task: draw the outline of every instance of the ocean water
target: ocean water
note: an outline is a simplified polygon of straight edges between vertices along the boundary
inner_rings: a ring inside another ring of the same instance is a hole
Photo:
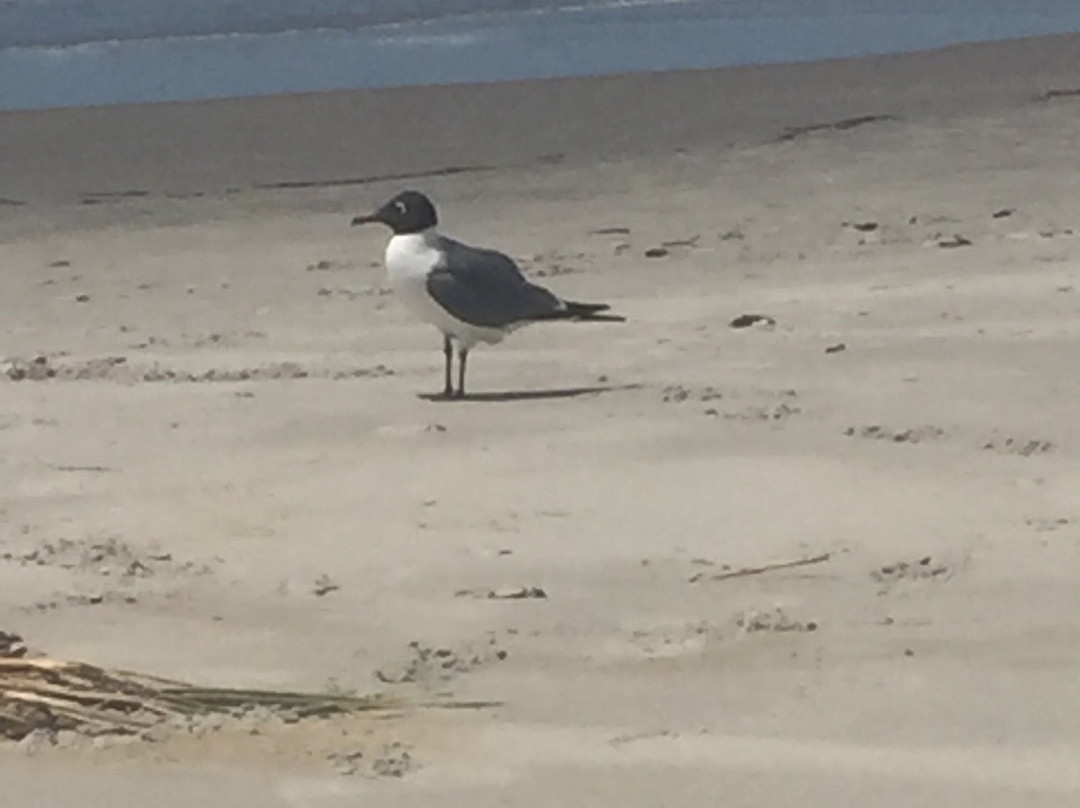
[[[800,61],[907,51],[959,43],[1080,31],[1080,0],[230,0],[0,0],[0,109],[10,109],[176,100],[351,88],[484,81]]]

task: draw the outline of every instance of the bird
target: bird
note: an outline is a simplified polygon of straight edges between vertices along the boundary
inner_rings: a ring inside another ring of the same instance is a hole
[[[468,353],[479,343],[496,344],[512,331],[535,322],[562,320],[581,322],[625,322],[624,316],[609,313],[608,303],[585,303],[566,300],[549,290],[528,280],[512,258],[496,250],[469,246],[439,233],[437,210],[429,198],[417,190],[404,190],[369,214],[354,216],[351,226],[378,223],[390,228],[392,234],[385,251],[385,265],[395,296],[416,317],[436,327],[442,333],[446,383],[439,399],[465,399],[465,376]],[[457,388],[453,387],[453,362],[455,347],[458,359]]]

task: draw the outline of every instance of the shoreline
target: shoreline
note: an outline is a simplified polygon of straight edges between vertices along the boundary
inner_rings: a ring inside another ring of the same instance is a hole
[[[1033,101],[1042,93],[1080,87],[1080,34],[954,46],[932,51],[818,62],[577,78],[324,92],[206,101],[0,112],[0,195],[10,207],[78,203],[88,197],[214,195],[261,185],[362,183],[381,177],[407,177],[472,167],[502,169],[550,163],[610,160],[690,149],[765,142],[795,128],[878,115],[908,120],[957,116]]]

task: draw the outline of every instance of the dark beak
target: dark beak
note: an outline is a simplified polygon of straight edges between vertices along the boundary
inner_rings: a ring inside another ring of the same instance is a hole
[[[353,218],[351,222],[351,226],[355,226],[378,222],[379,220],[377,214],[372,214],[360,215]]]

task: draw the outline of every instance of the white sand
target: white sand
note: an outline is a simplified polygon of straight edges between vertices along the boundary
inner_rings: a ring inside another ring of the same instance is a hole
[[[1080,346],[1080,101],[1005,98],[992,108],[815,132],[787,142],[750,142],[415,181],[441,205],[445,230],[467,241],[499,245],[573,299],[607,300],[631,319],[626,325],[534,327],[470,358],[471,402],[439,405],[417,397],[442,385],[438,336],[396,307],[378,265],[385,234],[348,229],[348,219],[404,183],[171,200],[134,198],[109,206],[5,207],[0,232],[0,354],[27,359],[43,354],[64,379],[0,383],[0,571],[0,625],[51,654],[216,684],[395,691],[504,701],[499,709],[206,735],[110,748],[0,749],[0,780],[11,805],[280,806],[722,805],[727,806],[1076,806],[1080,797],[1080,587],[1080,375],[1074,371]],[[326,755],[360,748],[373,760],[394,740],[406,744],[418,768],[401,779],[336,775]],[[451,651],[455,669],[399,686],[377,682],[414,657],[409,642]],[[719,572],[824,555],[824,562],[723,581]],[[169,370],[190,376],[262,368],[250,380],[144,381]],[[540,586],[547,599],[490,600],[461,592]],[[729,329],[734,316],[762,312],[776,328]],[[681,239],[666,258],[644,258],[645,249]],[[132,558],[148,565],[151,575],[122,576]],[[83,550],[115,538],[118,556]],[[960,234],[971,246],[939,247]]]

